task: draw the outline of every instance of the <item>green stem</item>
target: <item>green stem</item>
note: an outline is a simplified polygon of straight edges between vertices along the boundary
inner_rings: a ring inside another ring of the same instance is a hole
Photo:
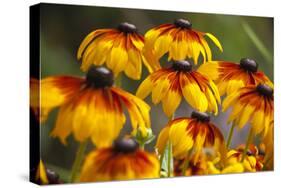
[[[253,134],[254,133],[252,128],[251,128],[247,138],[247,143],[246,141],[245,149],[244,149],[242,157],[241,162],[243,162],[246,156],[247,152],[247,151],[252,140]]]
[[[145,143],[144,142],[140,142],[139,145],[139,147],[141,150],[145,150]]]
[[[86,141],[80,143],[79,147],[76,154],[75,160],[72,167],[70,178],[70,182],[75,182],[77,174],[81,166],[82,160],[83,160],[87,145],[87,141],[88,143],[87,139]]]
[[[168,177],[171,177],[172,172],[171,171],[171,165],[172,155],[171,148],[172,150],[172,145],[170,141],[168,141],[168,160],[167,160],[168,162],[167,166],[168,164],[168,174],[167,172]]]
[[[235,124],[233,121],[232,124],[228,137],[227,142],[227,148],[229,148],[229,146],[230,146],[234,131]]]

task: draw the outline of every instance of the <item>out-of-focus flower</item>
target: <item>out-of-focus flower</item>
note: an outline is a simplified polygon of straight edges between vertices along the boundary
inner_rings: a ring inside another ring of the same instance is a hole
[[[45,167],[45,166],[41,159],[36,170],[34,169],[31,170],[31,181],[38,184],[42,185],[53,184],[59,184],[63,182],[59,179],[59,175],[53,171]]]
[[[136,80],[140,79],[142,70],[142,58],[143,60],[142,50],[144,45],[144,41],[143,36],[138,33],[135,25],[125,22],[120,24],[116,29],[98,29],[88,34],[82,42],[78,50],[77,58],[82,61],[81,69],[86,72],[89,68],[93,65],[99,66],[105,63],[111,69],[112,69],[116,77],[123,70],[128,77]],[[149,63],[145,65],[151,70]]]
[[[142,82],[137,91],[136,95],[142,99],[146,97],[152,92],[152,103],[157,104],[162,101],[163,110],[168,117],[172,116],[172,115],[176,110],[180,103],[183,96],[188,103],[194,108],[199,111],[203,112],[207,111],[214,112],[216,115],[218,112],[218,104],[220,104],[220,98],[218,90],[216,86],[211,79],[201,74],[195,70],[192,70],[192,66],[190,62],[186,61],[175,61],[170,68],[163,68],[151,74]]]
[[[66,144],[66,139],[72,132],[76,140],[82,142],[89,138],[91,138],[94,144],[99,147],[112,145],[112,141],[116,139],[125,122],[124,107],[126,107],[131,118],[131,123],[134,129],[141,127],[140,130],[146,130],[145,127],[150,127],[150,118],[149,114],[150,108],[145,102],[131,94],[117,87],[113,87],[113,75],[111,71],[104,67],[91,67],[87,73],[86,78],[82,78],[70,76],[54,76],[45,78],[41,80],[41,108],[49,111],[56,107],[60,107],[55,127],[51,134],[53,137],[59,137],[62,142]]]
[[[138,149],[138,144],[133,140],[128,138],[115,141],[112,147],[102,148],[95,150],[88,155],[85,160],[82,169],[80,180],[82,182],[102,181],[117,180],[142,179],[147,178],[155,178],[159,177],[160,165],[156,155],[146,152],[142,150]]]
[[[157,27],[150,29],[145,35],[145,45],[143,49],[146,62],[146,64],[150,64],[152,68],[150,72],[161,68],[159,62],[159,60],[164,54],[169,53],[169,60],[183,60],[187,58],[192,58],[195,64],[197,64],[200,53],[203,57],[203,61],[204,63],[207,59],[209,62],[212,58],[212,53],[208,44],[204,37],[205,36],[209,37],[222,52],[222,47],[218,39],[210,33],[206,33],[198,31],[192,28],[192,24],[187,20],[182,19],[178,19],[172,24],[163,24]]]
[[[267,84],[271,87],[273,87],[272,83],[266,75],[262,72],[258,70],[258,64],[254,60],[247,58],[242,58],[239,64],[233,62],[219,61],[214,61],[208,62],[202,65],[198,68],[198,72],[208,76],[210,78],[215,81],[218,87],[221,96],[226,94],[228,95],[240,88],[249,85],[258,85],[259,83],[263,83]]]
[[[163,154],[166,145],[169,140],[172,146],[173,156],[178,159],[182,159],[187,156],[188,152],[191,150],[194,154],[194,163],[196,163],[203,148],[214,148],[215,151],[221,151],[225,148],[224,137],[220,131],[215,125],[210,122],[210,117],[205,113],[193,111],[191,117],[192,118],[177,118],[169,122],[167,126],[160,132],[156,145],[157,150],[161,154]]]
[[[229,117],[229,122],[234,122],[239,128],[243,128],[248,121],[251,124],[253,132],[255,135],[263,132],[264,137],[266,135],[269,129],[270,125],[273,120],[274,103],[273,100],[274,99],[273,94],[273,89],[269,86],[265,84],[260,84],[256,86],[254,85],[247,86],[240,89],[227,96],[223,102],[222,106],[224,111],[233,106],[231,113]]]
[[[203,150],[200,154],[196,162],[194,161],[196,156],[197,155],[192,154],[187,156],[183,159],[174,159],[174,172],[175,176],[181,176],[204,175],[208,174],[208,162],[214,162],[214,163],[219,160],[220,160],[220,155],[219,153],[214,151],[213,149],[207,148],[208,149],[203,149]]]
[[[230,164],[229,164],[223,168],[221,168],[217,167],[215,163],[211,162],[207,162],[207,174],[221,174],[236,173],[240,173],[244,172],[244,169],[243,164],[242,164],[238,162]]]
[[[254,172],[262,170],[263,166],[262,162],[258,156],[259,155],[258,148],[255,146],[251,144],[248,149],[246,155],[246,156],[242,163],[245,171],[250,172]],[[235,150],[230,150],[227,155],[227,165],[235,164],[240,162],[242,158],[243,152],[246,146],[242,145]]]

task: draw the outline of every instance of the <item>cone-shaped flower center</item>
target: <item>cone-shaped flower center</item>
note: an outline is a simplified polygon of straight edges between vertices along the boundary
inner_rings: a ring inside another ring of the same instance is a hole
[[[258,68],[258,64],[253,60],[248,58],[242,58],[240,61],[240,67],[247,71],[252,72],[257,72]]]
[[[272,97],[273,95],[273,89],[267,85],[265,84],[259,84],[256,89],[257,89],[258,92],[262,95],[268,97]]]
[[[120,23],[118,27],[118,30],[122,31],[120,32],[129,33],[133,33],[137,32],[137,30],[136,26],[127,22],[122,22],[124,23]]]
[[[190,72],[192,70],[192,66],[190,62],[185,60],[180,60],[182,61],[177,61],[173,62],[172,67],[175,71],[179,71]]]
[[[106,68],[101,66],[97,67],[93,66],[88,71],[86,77],[86,82],[88,86],[96,88],[100,88],[109,87],[113,85],[114,81],[113,75],[112,71]]]
[[[177,27],[188,29],[191,29],[192,27],[192,25],[190,21],[183,19],[177,19],[176,21],[175,19],[174,25]]]
[[[134,152],[138,149],[139,145],[138,144],[135,140],[127,138],[123,138],[123,139],[116,140],[113,145],[114,151],[119,152],[126,153],[130,153]]]
[[[210,117],[207,113],[195,111],[193,111],[191,115],[191,117],[203,122],[209,122],[210,121]]]

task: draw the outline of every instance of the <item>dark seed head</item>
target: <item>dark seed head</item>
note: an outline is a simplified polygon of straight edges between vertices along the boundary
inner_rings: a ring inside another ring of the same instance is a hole
[[[210,121],[210,117],[207,113],[195,111],[193,111],[191,115],[191,117],[203,122],[209,122]]]
[[[139,145],[138,144],[135,140],[128,138],[122,138],[124,139],[119,139],[115,141],[113,145],[114,151],[119,152],[126,153],[130,153],[134,152],[138,149]]]
[[[240,61],[240,67],[245,70],[251,72],[257,72],[258,68],[258,64],[252,59],[246,58],[242,58]]]
[[[272,97],[273,95],[273,89],[267,85],[265,84],[259,84],[256,88],[258,92],[259,93],[264,96],[268,97]]]
[[[114,79],[112,71],[106,68],[101,66],[97,67],[93,66],[88,71],[86,76],[86,80],[87,86],[88,86],[96,88],[100,88],[109,87],[113,85],[114,81]]]
[[[127,22],[122,22],[124,23],[120,23],[118,27],[118,30],[122,31],[120,32],[129,33],[136,33],[137,31],[137,30],[136,26]]]
[[[174,25],[176,25],[178,27],[187,29],[191,29],[192,27],[192,25],[190,21],[183,19],[178,19],[174,21]]]
[[[172,67],[175,71],[181,71],[188,72],[192,70],[192,66],[190,62],[185,60],[179,60],[181,61],[177,61],[173,62]]]

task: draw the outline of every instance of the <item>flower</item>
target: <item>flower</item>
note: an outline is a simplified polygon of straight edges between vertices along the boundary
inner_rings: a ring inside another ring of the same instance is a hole
[[[252,144],[250,144],[245,158],[242,163],[245,171],[250,172],[254,172],[262,170],[263,166],[262,161],[260,161],[258,155],[259,153],[257,147]],[[244,147],[246,146],[242,145],[235,150],[230,150],[227,154],[227,164],[232,165],[230,164],[235,164],[241,161],[244,149],[246,148]]]
[[[58,184],[62,183],[60,179],[59,180],[59,175],[53,171],[45,167],[45,166],[42,160],[40,160],[38,166],[36,170],[34,169],[31,170],[31,181],[38,184],[42,185],[53,184]]]
[[[172,116],[172,115],[180,104],[182,96],[184,96],[185,100],[194,108],[199,111],[203,112],[207,111],[211,111],[217,114],[218,112],[218,102],[220,105],[220,98],[218,90],[216,86],[213,81],[194,70],[192,70],[192,66],[190,62],[186,61],[175,61],[170,68],[163,68],[151,74],[142,82],[137,91],[136,95],[143,99],[150,93],[152,93],[152,103],[157,104],[162,101],[163,110],[168,117]]]
[[[212,54],[209,46],[207,42],[204,37],[205,36],[209,37],[222,52],[222,47],[218,39],[210,33],[206,33],[202,32],[192,29],[192,24],[187,20],[182,19],[178,19],[172,24],[163,24],[159,26],[149,30],[145,35],[145,45],[143,49],[146,62],[146,64],[150,64],[153,69],[151,70],[155,70],[160,69],[159,60],[165,53],[169,52],[169,60],[182,60],[187,58],[192,58],[196,64],[197,64],[200,53],[202,54],[204,63],[207,59],[209,62],[212,58]]]
[[[228,164],[228,165],[222,168],[218,168],[215,163],[209,161],[208,163],[207,161],[207,174],[223,174],[236,173],[240,173],[244,172],[244,167],[241,163],[237,162],[232,164]]]
[[[87,156],[82,167],[80,179],[81,182],[103,181],[116,180],[142,179],[145,178],[159,178],[160,165],[157,157],[153,154],[148,153],[138,148],[138,144],[132,139],[127,138],[125,139],[121,139],[114,142],[113,147],[101,148],[93,151],[89,154]]]
[[[210,116],[205,113],[193,111],[190,118],[177,118],[169,122],[165,128],[161,130],[157,140],[156,147],[159,153],[163,154],[167,142],[170,142],[172,146],[173,156],[179,159],[185,158],[189,151],[192,150],[195,155],[194,158],[194,163],[196,163],[203,148],[213,148],[217,151],[222,151],[224,148],[224,137],[220,131],[215,125],[210,122]]]
[[[232,93],[236,90],[242,87],[249,85],[258,85],[259,83],[263,83],[267,84],[272,87],[274,87],[272,83],[266,75],[262,72],[258,70],[258,64],[254,60],[247,58],[242,58],[239,64],[231,62],[219,61],[214,61],[208,62],[202,65],[198,68],[198,72],[208,76],[210,78],[216,82],[221,96],[226,94],[228,95]]]
[[[117,87],[113,86],[113,75],[111,71],[104,67],[91,67],[88,71],[86,78],[82,78],[70,76],[53,76],[45,78],[41,80],[41,107],[49,111],[56,107],[60,107],[55,127],[51,134],[53,137],[59,137],[62,143],[66,144],[66,139],[72,132],[76,140],[82,142],[89,138],[91,138],[94,144],[99,147],[111,145],[113,140],[117,137],[126,120],[125,116],[123,112],[125,106],[126,107],[131,118],[131,122],[134,129],[139,128],[145,131],[146,127],[150,127],[150,119],[149,115],[150,107],[140,99],[129,93]]]
[[[273,120],[273,115],[274,105],[273,101],[274,97],[273,96],[273,89],[265,84],[260,84],[256,86],[255,85],[251,85],[241,88],[238,90],[227,96],[223,102],[222,106],[222,110],[225,111],[229,108],[233,106],[232,111],[228,119],[229,122],[233,121],[238,128],[243,128],[248,121],[251,124],[253,132],[256,135],[263,132],[264,137],[267,134],[270,124]]]
[[[126,22],[121,24],[115,29],[98,29],[88,34],[82,42],[78,50],[77,55],[78,60],[82,60],[81,70],[86,71],[90,68],[92,64],[99,66],[105,63],[114,73],[116,77],[120,72],[124,71],[127,76],[131,78],[136,80],[140,79],[142,70],[142,49],[144,45],[144,41],[143,36],[138,33],[135,25]],[[149,63],[145,65],[149,67]]]

